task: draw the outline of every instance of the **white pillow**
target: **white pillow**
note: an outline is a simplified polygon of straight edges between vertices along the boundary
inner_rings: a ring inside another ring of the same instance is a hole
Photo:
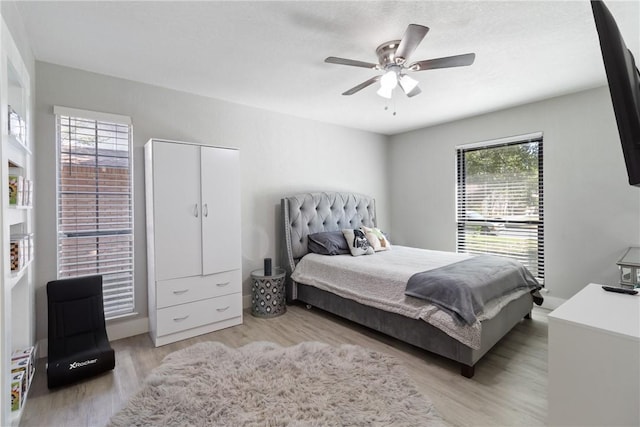
[[[365,235],[361,230],[355,229],[343,229],[342,231],[352,256],[369,255],[376,253],[369,243]]]
[[[391,244],[384,234],[377,228],[371,228],[363,226],[362,225],[361,229],[364,233],[368,241],[375,251],[382,251],[390,249]]]

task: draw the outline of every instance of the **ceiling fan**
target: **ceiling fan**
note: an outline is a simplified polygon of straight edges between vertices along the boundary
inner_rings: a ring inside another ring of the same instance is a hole
[[[399,85],[408,97],[412,97],[421,93],[417,80],[410,77],[407,73],[412,72],[471,65],[475,59],[475,53],[465,54],[419,61],[408,64],[408,59],[423,39],[430,28],[417,24],[409,24],[402,39],[382,43],[376,50],[379,63],[377,64],[354,60],[335,57],[327,57],[324,62],[328,63],[362,67],[384,72],[342,93],[342,95],[351,95],[379,81],[381,85],[377,94],[390,100],[394,88]]]

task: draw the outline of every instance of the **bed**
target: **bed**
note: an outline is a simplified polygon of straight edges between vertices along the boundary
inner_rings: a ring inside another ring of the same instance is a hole
[[[533,302],[531,292],[520,292],[501,299],[498,303],[491,304],[488,315],[478,317],[476,324],[457,334],[443,326],[444,320],[449,314],[426,302],[422,302],[423,307],[417,307],[412,298],[401,298],[396,295],[390,305],[378,298],[370,298],[365,294],[357,295],[350,290],[357,277],[351,275],[349,263],[356,262],[362,265],[366,263],[380,265],[395,257],[396,261],[404,256],[426,256],[428,251],[393,246],[386,254],[379,252],[372,256],[352,257],[348,255],[332,256],[309,254],[308,245],[308,236],[317,233],[364,227],[377,228],[375,201],[372,197],[359,194],[339,192],[314,192],[285,197],[281,201],[281,211],[283,242],[282,264],[287,274],[286,294],[288,302],[300,302],[326,311],[375,330],[428,351],[458,362],[463,376],[470,378],[474,375],[476,363],[505,335],[524,318],[530,318]],[[324,269],[331,264],[344,270],[335,270],[329,275],[339,282],[331,286],[326,285],[331,280],[315,279],[305,273]],[[448,257],[465,255],[434,251],[432,255],[436,256],[438,265],[448,264]],[[398,279],[388,275],[388,282],[404,281],[409,273],[399,273]],[[358,261],[352,261],[348,259],[357,257]]]

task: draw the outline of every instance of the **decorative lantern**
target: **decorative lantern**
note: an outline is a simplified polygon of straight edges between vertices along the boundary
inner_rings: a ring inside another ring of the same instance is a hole
[[[617,263],[620,273],[620,285],[624,288],[640,288],[640,247],[630,247]]]

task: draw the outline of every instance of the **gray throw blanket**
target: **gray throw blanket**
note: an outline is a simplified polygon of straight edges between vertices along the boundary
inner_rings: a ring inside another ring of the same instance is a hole
[[[482,312],[486,303],[494,299],[523,288],[535,291],[541,288],[531,273],[520,262],[508,258],[490,255],[481,255],[438,268],[414,274],[410,278],[407,283],[405,294],[428,301],[453,315],[457,319],[470,325],[476,322],[476,316]]]

